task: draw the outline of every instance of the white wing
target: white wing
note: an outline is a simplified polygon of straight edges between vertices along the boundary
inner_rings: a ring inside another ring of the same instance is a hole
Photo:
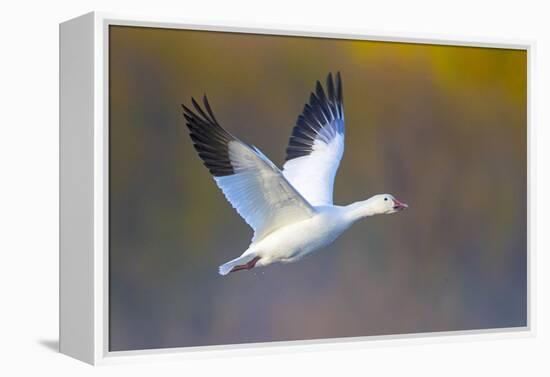
[[[334,180],[344,151],[344,144],[345,134],[342,89],[341,78],[339,72],[336,77],[336,89],[330,73],[327,78],[327,95],[324,91],[319,81],[317,81],[315,93],[311,93],[309,104],[305,105],[303,112],[298,118],[296,125],[293,130],[287,149],[286,161],[283,167],[283,174],[287,179],[302,195],[312,206],[332,205]]]
[[[207,115],[193,98],[192,101],[196,113],[184,106],[184,113],[195,148],[227,199],[254,231],[253,241],[259,240],[275,230],[285,225],[312,217],[316,213],[313,208],[293,187],[284,177],[279,169],[264,155],[256,148],[237,139],[219,125],[213,114],[205,95],[203,100]]]

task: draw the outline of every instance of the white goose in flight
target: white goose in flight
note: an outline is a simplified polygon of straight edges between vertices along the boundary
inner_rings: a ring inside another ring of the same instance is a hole
[[[247,250],[239,257],[219,266],[219,274],[225,275],[231,272],[265,266],[277,262],[287,263],[296,261],[308,254],[330,244],[356,221],[368,216],[394,213],[409,207],[389,194],[382,194],[345,206],[333,205],[333,188],[335,176],[344,151],[345,128],[341,77],[339,72],[336,76],[336,86],[331,73],[327,77],[326,92],[318,81],[293,130],[286,153],[286,160],[282,172],[257,148],[240,140],[219,125],[205,95],[203,99],[204,109],[192,98],[193,111],[184,105],[184,115],[196,150],[227,199],[241,216],[254,229],[254,236]]]

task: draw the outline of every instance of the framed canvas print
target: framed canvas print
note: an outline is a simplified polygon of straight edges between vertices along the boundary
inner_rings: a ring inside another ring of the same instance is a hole
[[[186,357],[198,350],[206,354],[265,351],[274,347],[317,347],[438,336],[452,338],[457,336],[486,337],[496,334],[529,334],[531,330],[529,283],[529,87],[530,42],[447,40],[402,35],[380,35],[341,30],[252,29],[242,25],[200,25],[90,13],[60,25],[60,351],[92,364],[156,357]]]

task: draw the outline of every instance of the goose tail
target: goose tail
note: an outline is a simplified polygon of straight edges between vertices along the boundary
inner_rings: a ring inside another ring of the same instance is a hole
[[[223,264],[218,267],[218,273],[223,276],[235,271],[252,269],[260,258],[251,252],[250,254],[242,255],[239,257],[227,262]]]

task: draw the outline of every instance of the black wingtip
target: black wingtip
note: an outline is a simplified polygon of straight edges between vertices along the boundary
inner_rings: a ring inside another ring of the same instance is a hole
[[[234,174],[234,170],[229,157],[228,145],[234,138],[224,129],[217,123],[205,94],[202,99],[206,113],[195,99],[191,96],[191,103],[194,110],[182,104],[184,111],[183,115],[185,119],[194,146],[204,164],[209,170],[212,175],[216,177]]]
[[[316,82],[314,91],[309,95],[309,103],[305,104],[302,114],[298,118],[290,138],[285,161],[308,155],[313,151],[313,145],[316,139],[320,139],[327,143],[332,135],[337,133],[344,134],[344,128],[341,75],[338,70],[335,75],[330,71],[326,77],[326,84],[325,88],[318,79]]]
[[[318,95],[323,92],[324,93],[323,87],[319,80],[316,81],[316,86],[315,90],[317,94]]]
[[[207,112],[209,115],[211,120],[217,125],[218,125],[218,123],[215,117],[210,105],[206,94],[204,94],[203,97],[203,103],[205,107]]]
[[[337,95],[337,99],[340,104],[344,103],[343,102],[343,88],[341,76],[340,71],[337,71],[336,79]]]

